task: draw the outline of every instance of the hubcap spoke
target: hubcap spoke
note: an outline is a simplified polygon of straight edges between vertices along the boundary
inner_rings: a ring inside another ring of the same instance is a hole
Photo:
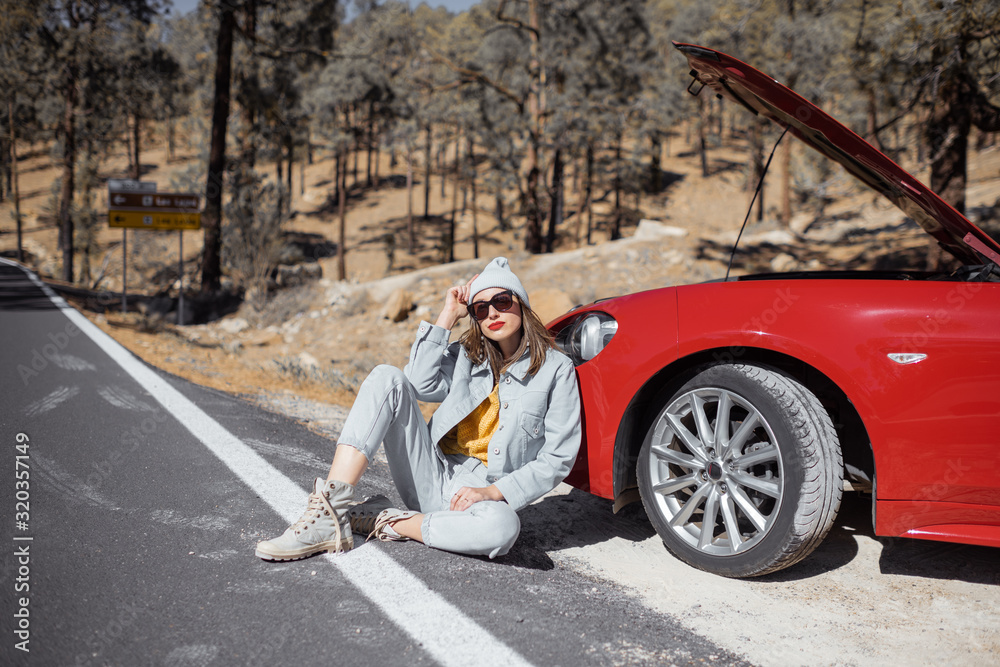
[[[740,488],[735,488],[730,490],[735,503],[754,525],[758,531],[764,531],[766,527],[766,518],[759,512],[754,504],[745,494]]]
[[[700,480],[697,474],[694,473],[667,480],[653,486],[653,491],[662,495],[672,494],[684,489],[698,484]]]
[[[773,498],[778,498],[780,495],[780,487],[778,483],[738,472],[730,473],[730,479],[734,481],[741,486],[755,490],[765,494]]]
[[[660,459],[677,465],[687,469],[699,469],[703,468],[703,463],[691,455],[661,446],[653,446],[650,451]]]
[[[729,423],[730,411],[732,407],[732,400],[730,394],[722,390],[716,414],[716,421],[714,439],[715,445],[717,449],[728,449],[730,437],[729,428]]]
[[[745,418],[735,434],[733,434],[726,452],[726,456],[732,456],[739,452],[749,439],[751,435],[760,424],[758,412],[754,411]]]
[[[718,511],[718,501],[719,497],[718,492],[713,489],[707,497],[703,514],[701,532],[698,543],[698,548],[703,549],[711,544],[714,534],[716,519]]]
[[[666,416],[670,427],[673,431],[683,442],[686,447],[696,456],[702,460],[706,460],[707,456],[701,442],[698,437],[691,433],[681,421],[679,416],[672,413],[667,413]]]
[[[732,553],[737,552],[743,543],[743,539],[738,526],[738,522],[735,513],[735,508],[731,496],[723,499],[721,506],[723,520],[731,548]]]
[[[695,393],[692,397],[691,404],[692,412],[695,419],[699,437],[703,445],[711,448],[714,444],[714,433],[711,427],[705,411],[705,398]]]
[[[745,469],[749,467],[760,463],[778,460],[778,450],[772,445],[768,445],[756,451],[747,454],[736,459],[735,462],[741,469]]]
[[[681,509],[671,521],[670,525],[675,528],[684,525],[711,489],[711,485],[707,484],[702,484],[688,500]]]

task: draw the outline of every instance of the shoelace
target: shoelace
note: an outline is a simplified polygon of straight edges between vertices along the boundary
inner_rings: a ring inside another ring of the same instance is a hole
[[[341,537],[341,531],[340,524],[332,507],[324,494],[315,491],[309,495],[307,507],[303,514],[295,523],[292,527],[297,535],[306,529],[308,525],[313,523],[323,515],[333,517],[333,522],[336,534],[336,539],[339,544]]]
[[[352,529],[359,534],[368,534],[373,530],[380,511],[366,509],[352,516]]]

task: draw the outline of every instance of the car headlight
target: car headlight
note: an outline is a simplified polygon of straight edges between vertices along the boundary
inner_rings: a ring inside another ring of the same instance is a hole
[[[557,342],[562,349],[573,361],[576,366],[592,359],[606,347],[618,329],[618,323],[614,318],[604,312],[592,312],[584,315],[562,330],[557,337]]]

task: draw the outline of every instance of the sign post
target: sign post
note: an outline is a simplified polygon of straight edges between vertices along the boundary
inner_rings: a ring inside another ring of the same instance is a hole
[[[177,316],[177,326],[183,326],[184,297],[184,268],[183,245],[183,230],[178,229],[179,251],[179,296]]]
[[[197,230],[201,228],[200,201],[198,195],[178,193],[156,193],[156,183],[113,179],[109,179],[109,207],[108,218],[110,227],[121,227],[123,231],[123,286],[122,311],[126,310],[126,273],[127,239],[125,235],[128,228],[147,229],[177,230],[179,235],[179,274],[180,286],[177,319],[178,325],[183,324],[183,292],[184,286],[183,263],[183,229]]]
[[[132,193],[136,192],[155,193],[158,185],[154,182],[145,182],[127,179],[108,179],[109,207],[114,196],[118,193]],[[124,314],[127,309],[127,229],[123,227],[123,235],[122,248],[123,252],[122,277],[122,313]]]

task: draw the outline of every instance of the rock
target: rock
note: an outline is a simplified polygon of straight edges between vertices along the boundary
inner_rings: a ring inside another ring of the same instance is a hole
[[[409,291],[401,289],[397,289],[390,295],[383,308],[382,315],[384,318],[389,319],[393,322],[400,322],[406,319],[413,305],[413,298]]]
[[[224,319],[219,321],[217,327],[228,334],[235,335],[249,328],[249,324],[244,318],[233,318],[231,319]]]
[[[531,306],[543,323],[547,323],[571,309],[575,304],[564,291],[552,288],[533,289],[529,294]]]
[[[798,268],[798,262],[794,257],[786,253],[781,253],[772,259],[770,263],[772,270],[779,273],[794,270]]]
[[[308,282],[321,279],[322,273],[322,269],[318,262],[308,262],[294,265],[281,264],[277,268],[275,281],[278,287],[284,288],[296,286],[304,284]]]
[[[429,321],[432,315],[432,311],[430,307],[426,305],[418,306],[414,312],[415,317],[421,320],[427,320]]]
[[[641,219],[632,238],[642,240],[651,240],[669,237],[681,238],[688,234],[688,230],[678,227],[664,224],[660,222],[648,219]]]
[[[768,244],[777,246],[788,245],[793,245],[797,243],[795,235],[789,231],[782,229],[776,229],[748,236],[745,236],[741,242],[741,246],[745,244],[750,245]]]
[[[237,340],[232,340],[230,341],[226,341],[222,343],[221,347],[227,352],[234,355],[238,355],[242,350],[243,345],[241,341]]]
[[[800,212],[792,217],[789,223],[789,228],[797,234],[804,234],[808,228],[812,225],[815,220],[815,216],[811,213],[807,212]]]
[[[307,352],[301,352],[296,357],[300,365],[308,369],[318,369],[320,365],[319,361],[314,356]]]
[[[246,341],[247,345],[252,346],[261,347],[269,345],[279,340],[281,337],[278,331],[274,330],[265,330],[260,332]]]

